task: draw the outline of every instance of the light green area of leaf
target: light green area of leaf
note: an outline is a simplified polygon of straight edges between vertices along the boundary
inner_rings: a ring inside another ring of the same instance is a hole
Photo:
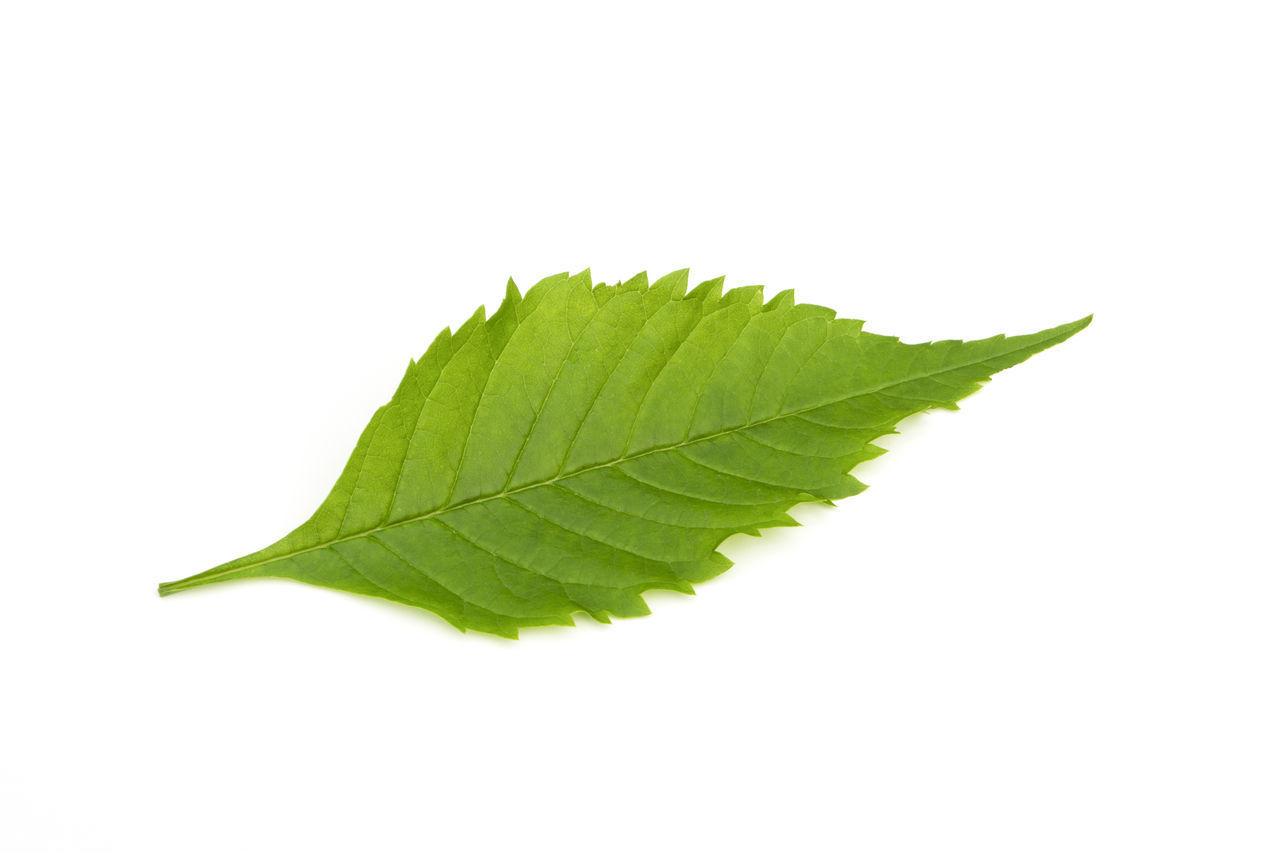
[[[309,520],[272,546],[180,581],[160,585],[161,594],[236,578],[274,576],[379,597],[430,610],[458,628],[515,637],[522,626],[572,625],[574,612],[584,611],[600,621],[649,613],[641,593],[658,588],[686,592],[732,565],[716,548],[730,535],[795,524],[787,511],[797,503],[835,501],[865,488],[847,472],[883,451],[872,442],[906,416],[931,408],[951,408],[996,373],[1070,337],[1090,323],[1090,317],[1030,335],[912,345],[861,330],[862,324],[823,307],[795,303],[791,290],[764,301],[759,286],[723,291],[720,278],[688,291],[684,270],[649,283],[644,273],[618,286],[593,285],[589,272],[546,278],[522,296],[513,282],[492,318],[481,309],[457,330],[441,332],[421,359],[412,363],[391,400],[374,414],[332,492]]]

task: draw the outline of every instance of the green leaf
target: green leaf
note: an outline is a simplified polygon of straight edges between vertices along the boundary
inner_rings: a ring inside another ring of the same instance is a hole
[[[446,329],[408,370],[391,400],[374,414],[331,494],[308,521],[268,548],[160,588],[161,595],[234,578],[273,576],[384,598],[433,611],[455,626],[514,638],[523,626],[572,625],[574,612],[584,611],[600,621],[647,614],[641,593],[655,588],[686,592],[732,565],[717,549],[728,535],[796,524],[787,511],[800,502],[831,502],[863,490],[849,469],[884,452],[871,442],[908,415],[930,408],[952,408],[990,376],[1070,337],[1091,322],[1088,318],[1030,335],[912,345],[863,331],[861,321],[837,318],[831,309],[796,303],[788,290],[764,303],[759,286],[722,291],[722,278],[705,282],[686,295],[687,270],[648,283],[644,273],[618,286],[592,285],[589,272],[545,278],[522,297],[513,282],[492,318],[481,308],[454,333]]]

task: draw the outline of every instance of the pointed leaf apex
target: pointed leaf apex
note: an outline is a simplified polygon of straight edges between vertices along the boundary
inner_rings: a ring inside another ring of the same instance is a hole
[[[789,308],[795,305],[794,289],[786,289],[779,292],[765,304],[764,309],[766,311]]]
[[[684,294],[688,287],[689,273],[689,268],[684,268],[663,276],[652,283],[651,289],[669,288],[674,298],[678,298]]]
[[[693,291],[689,292],[686,298],[691,299],[701,299],[714,301],[720,298],[725,278],[723,275],[700,283]]]
[[[454,337],[462,337],[469,333],[477,326],[483,324],[486,318],[486,312],[485,308],[482,304],[455,333]]]
[[[623,292],[636,291],[644,291],[648,289],[649,285],[647,273],[643,271],[619,285],[619,290]]]

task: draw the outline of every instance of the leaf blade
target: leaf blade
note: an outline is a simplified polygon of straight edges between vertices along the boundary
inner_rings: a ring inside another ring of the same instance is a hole
[[[686,294],[687,270],[648,283],[644,274],[618,286],[592,285],[589,272],[548,277],[521,296],[513,282],[492,318],[479,309],[455,334],[445,330],[407,371],[392,399],[375,413],[333,490],[310,520],[270,547],[161,588],[161,594],[232,578],[271,575],[378,597],[430,610],[460,628],[514,637],[523,626],[570,623],[580,609],[600,620],[649,612],[640,594],[653,588],[692,592],[689,584],[719,574],[731,564],[717,549],[727,536],[796,523],[786,512],[797,503],[835,500],[863,490],[849,469],[884,452],[872,442],[906,416],[932,408],[952,408],[994,375],[1078,333],[1091,317],[1028,335],[914,344],[864,332],[860,321],[837,318],[830,309],[797,303],[788,291],[765,303],[760,287],[738,288],[721,295],[722,278],[705,282]]]

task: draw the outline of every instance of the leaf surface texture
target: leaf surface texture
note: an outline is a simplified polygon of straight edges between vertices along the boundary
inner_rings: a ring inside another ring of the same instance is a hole
[[[657,588],[686,592],[732,565],[716,548],[730,535],[795,524],[787,511],[797,503],[835,501],[865,488],[848,471],[883,451],[872,442],[908,415],[932,408],[952,408],[994,374],[1076,334],[1091,318],[1028,335],[914,345],[863,331],[861,323],[822,307],[795,303],[790,290],[765,303],[759,286],[723,291],[720,278],[688,291],[685,271],[650,282],[644,274],[615,286],[594,285],[588,272],[548,277],[523,294],[510,282],[504,302],[489,318],[481,308],[456,331],[442,331],[419,361],[412,362],[391,400],[374,414],[329,496],[310,519],[272,546],[159,589],[164,594],[233,578],[275,576],[387,599],[432,611],[458,628],[514,637],[523,626],[572,625],[574,612],[584,611],[600,621],[649,613],[641,593]]]

